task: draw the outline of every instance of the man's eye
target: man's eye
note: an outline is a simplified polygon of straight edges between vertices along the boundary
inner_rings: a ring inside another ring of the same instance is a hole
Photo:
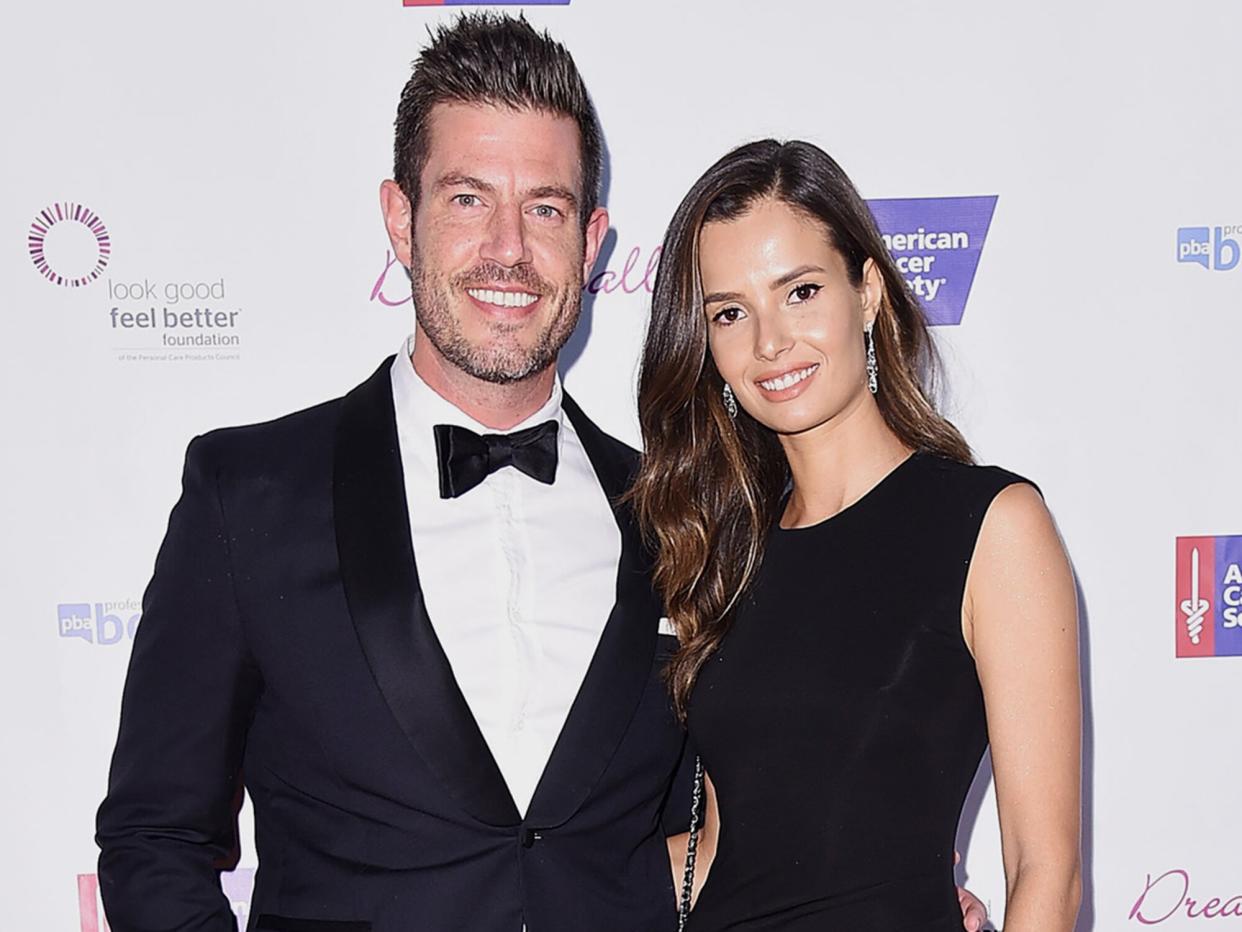
[[[552,219],[560,216],[561,212],[556,208],[550,205],[543,204],[535,207],[533,212],[538,216],[547,219]]]
[[[790,297],[798,302],[805,302],[815,295],[820,289],[821,285],[810,283],[804,283],[795,287],[790,293]]]
[[[722,309],[715,314],[712,318],[714,322],[729,324],[734,323],[742,317],[743,313],[741,308],[734,306],[730,306]]]
[[[464,207],[468,207],[477,206],[479,202],[478,196],[474,194],[458,194],[453,197],[453,201]]]

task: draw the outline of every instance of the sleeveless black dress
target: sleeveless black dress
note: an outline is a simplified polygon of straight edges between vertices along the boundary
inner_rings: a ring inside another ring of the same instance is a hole
[[[813,527],[771,530],[762,567],[725,640],[701,672],[689,706],[689,731],[716,788],[722,823],[717,855],[687,927],[694,932],[745,930],[785,932],[962,932],[953,874],[953,850],[960,811],[987,742],[982,690],[961,633],[961,609],[967,572],[985,511],[999,491],[1023,478],[996,468],[963,465],[929,454],[915,452],[854,505]]]

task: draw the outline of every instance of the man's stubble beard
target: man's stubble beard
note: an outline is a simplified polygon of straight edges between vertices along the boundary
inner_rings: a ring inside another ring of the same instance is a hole
[[[458,369],[477,379],[499,385],[517,383],[542,372],[555,363],[559,353],[574,331],[581,312],[582,278],[580,269],[559,293],[526,266],[508,270],[496,265],[485,265],[449,279],[428,270],[415,249],[411,269],[411,286],[416,320],[420,328],[441,356]],[[486,287],[504,283],[524,285],[540,295],[542,300],[554,302],[553,314],[532,345],[523,347],[516,338],[523,325],[490,324],[487,345],[471,344],[452,310],[452,302],[459,295],[466,301],[465,287]]]

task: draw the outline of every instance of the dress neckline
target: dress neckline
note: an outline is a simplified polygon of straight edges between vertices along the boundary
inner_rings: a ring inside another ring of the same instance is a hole
[[[786,528],[782,526],[780,522],[789,493],[783,496],[774,529],[777,534],[791,535],[823,529],[830,525],[834,525],[850,514],[859,512],[865,504],[873,500],[901,473],[914,461],[924,456],[924,451],[916,449],[893,467],[860,497],[837,512],[812,524]]]

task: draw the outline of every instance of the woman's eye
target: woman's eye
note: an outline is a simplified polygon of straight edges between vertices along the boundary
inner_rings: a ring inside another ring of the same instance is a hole
[[[733,306],[722,308],[713,317],[713,322],[729,324],[734,323],[744,315],[740,307]]]
[[[815,295],[820,289],[821,285],[810,283],[804,283],[795,287],[790,294],[790,298],[800,302],[805,302]]]

